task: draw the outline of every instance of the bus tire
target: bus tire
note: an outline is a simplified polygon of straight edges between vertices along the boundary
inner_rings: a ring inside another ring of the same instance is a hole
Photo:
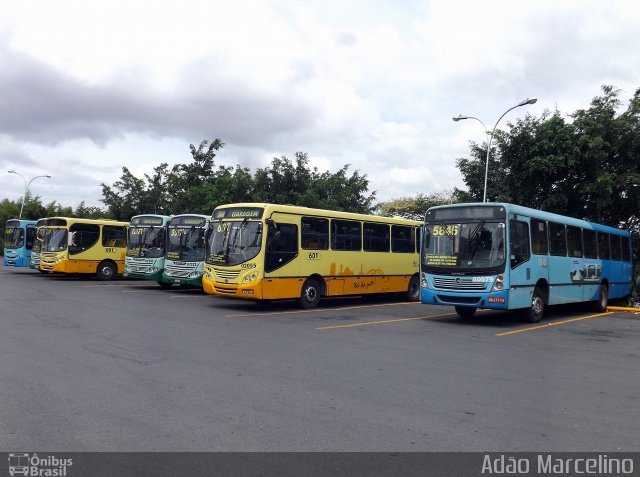
[[[271,304],[271,300],[269,299],[259,299],[255,301],[255,302],[258,307],[266,307],[270,305]]]
[[[469,318],[473,317],[476,311],[476,307],[455,306],[455,310],[458,315],[463,318]]]
[[[420,297],[420,283],[418,275],[414,275],[410,279],[407,292],[406,291],[406,296],[407,300],[411,302],[415,302],[419,301]]]
[[[542,318],[544,313],[545,303],[545,295],[542,289],[536,286],[532,295],[531,302],[531,306],[526,309],[524,316],[525,320],[530,323],[534,323],[539,322]]]
[[[105,260],[100,262],[97,268],[96,273],[98,280],[103,281],[108,281],[113,279],[116,273],[116,268],[114,264],[109,261]]]
[[[317,279],[313,278],[308,278],[304,283],[302,287],[301,294],[299,302],[302,308],[308,309],[315,308],[318,304],[320,300],[322,288],[321,289],[321,284]]]
[[[607,311],[608,303],[608,288],[606,284],[601,284],[599,288],[598,297],[597,301],[595,303],[595,310],[602,313]]]

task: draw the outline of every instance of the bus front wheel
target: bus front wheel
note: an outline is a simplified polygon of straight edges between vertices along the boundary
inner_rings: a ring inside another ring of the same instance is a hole
[[[420,299],[420,283],[418,275],[414,275],[410,280],[406,294],[407,301],[415,302]]]
[[[464,318],[469,318],[473,317],[476,311],[476,307],[455,306],[456,313],[461,317]]]
[[[599,312],[606,312],[608,305],[608,289],[605,284],[601,284],[599,289],[598,300],[597,298],[595,309]]]
[[[113,263],[106,261],[102,261],[98,266],[96,273],[99,280],[104,281],[112,280],[116,273],[116,269]]]
[[[304,283],[302,287],[300,299],[299,301],[301,306],[306,309],[315,308],[318,304],[320,300],[321,294],[321,284],[317,279],[313,278],[308,278]]]
[[[539,322],[541,320],[544,313],[545,303],[545,295],[543,291],[538,287],[536,287],[533,292],[531,300],[531,305],[527,310],[526,308],[525,317],[526,321],[533,323]]]

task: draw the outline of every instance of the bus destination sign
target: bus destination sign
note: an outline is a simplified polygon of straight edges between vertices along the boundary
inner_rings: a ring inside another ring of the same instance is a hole
[[[232,207],[230,208],[218,209],[214,210],[213,214],[212,219],[231,219],[235,218],[242,219],[257,219],[261,218],[264,211],[264,208],[250,207]]]
[[[202,217],[193,216],[191,217],[175,217],[171,219],[170,224],[172,226],[177,226],[181,225],[203,227],[206,223],[206,219]]]
[[[149,226],[154,225],[163,225],[163,220],[161,217],[147,216],[142,216],[140,217],[134,217],[131,221],[131,225],[145,225]]]

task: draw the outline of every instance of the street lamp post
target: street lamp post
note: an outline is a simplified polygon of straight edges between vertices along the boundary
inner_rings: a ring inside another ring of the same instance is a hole
[[[18,172],[12,169],[7,172],[20,176],[23,180],[25,185],[24,194],[23,194],[19,218],[20,220],[23,211],[25,199],[28,192],[30,186],[33,181],[38,178],[51,178],[51,175],[39,175],[32,178],[27,182],[26,178]]]
[[[456,117],[452,118],[455,122],[466,119],[474,119],[481,123],[485,129],[486,134],[489,136],[486,156],[485,165],[484,194],[483,199],[483,203],[486,203],[487,192],[488,170],[490,155],[491,145],[494,133],[501,119],[509,112],[515,108],[536,103],[538,98],[527,98],[504,112],[496,122],[491,132],[490,133],[482,121],[476,117],[464,116],[460,114]]]

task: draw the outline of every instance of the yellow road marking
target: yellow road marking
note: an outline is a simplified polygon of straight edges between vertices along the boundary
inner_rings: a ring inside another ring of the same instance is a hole
[[[614,311],[622,311],[629,312],[640,313],[640,308],[626,307],[609,306],[607,309],[609,312],[609,310]]]
[[[601,313],[562,321],[549,323],[542,325],[535,326],[517,330],[497,334],[494,336],[500,337],[519,333],[528,331],[532,331],[536,330],[560,325],[599,317],[613,314],[613,312],[604,312],[606,313]]]
[[[366,322],[361,322],[349,324],[341,325],[326,326],[322,327],[314,328],[316,330],[327,330],[345,328],[352,328],[361,326],[365,326],[383,324],[402,322],[409,321],[421,320],[425,320],[434,318],[445,317],[457,316],[458,315],[449,313],[447,314],[429,315],[417,317],[394,319],[390,320],[386,320]]]
[[[387,306],[410,305],[420,304],[420,302],[401,302],[399,303],[378,304],[336,308],[319,308],[308,310],[301,310],[278,312],[254,313],[225,315],[226,318],[239,317],[264,316],[277,315],[324,312],[331,311],[338,311],[367,308]]]

